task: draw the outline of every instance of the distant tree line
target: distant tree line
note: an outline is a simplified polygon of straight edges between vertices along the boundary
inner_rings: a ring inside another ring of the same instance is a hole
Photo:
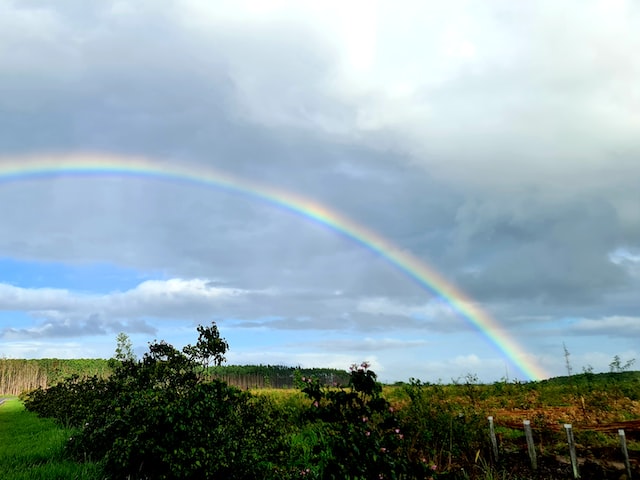
[[[70,377],[87,378],[91,377],[106,378],[112,374],[114,368],[119,361],[132,359],[127,351],[119,350],[113,359],[4,359],[0,358],[0,395],[16,395],[40,387],[45,389],[57,384]],[[292,388],[299,386],[303,377],[314,377],[327,386],[348,384],[349,374],[345,370],[322,368],[307,369],[296,367],[272,365],[252,365],[232,366],[211,366],[203,368],[207,375],[242,389],[263,388]]]
[[[291,388],[300,387],[304,383],[302,379],[312,377],[316,379],[322,384],[328,386],[346,385],[349,381],[349,373],[345,370],[325,368],[305,368],[276,365],[250,365],[232,366],[221,366],[209,367],[208,372],[212,377],[242,389],[261,388]]]
[[[76,376],[83,378],[94,376],[104,378],[110,374],[112,370],[108,360],[102,359],[58,359],[54,358],[36,359],[10,359],[0,358],[0,395],[18,395],[23,392],[40,387],[45,388],[57,384],[66,378]]]

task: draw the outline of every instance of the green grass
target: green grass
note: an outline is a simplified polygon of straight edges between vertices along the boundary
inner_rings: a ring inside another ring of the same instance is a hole
[[[40,418],[36,415],[25,410],[21,402],[17,399],[7,399],[5,403],[0,406],[0,478],[4,480],[52,480],[61,479],[93,480],[103,478],[99,465],[92,463],[78,463],[65,458],[63,450],[65,440],[72,435],[72,431],[58,426],[53,420]]]

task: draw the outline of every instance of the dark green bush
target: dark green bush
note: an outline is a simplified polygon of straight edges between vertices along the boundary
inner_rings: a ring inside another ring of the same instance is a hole
[[[107,380],[71,378],[50,389],[33,391],[24,401],[28,409],[80,428],[67,445],[68,452],[77,458],[101,461],[111,478],[180,479],[243,479],[270,478],[280,469],[279,460],[285,457],[288,450],[285,444],[283,419],[266,399],[260,399],[220,381],[207,381],[202,373],[212,358],[215,363],[223,360],[227,345],[219,336],[214,324],[211,328],[199,327],[200,338],[195,347],[188,346],[181,352],[165,342],[154,342],[140,362],[128,360],[116,365],[113,373]]]
[[[325,388],[317,380],[304,379],[306,385],[303,390],[312,402],[306,413],[306,422],[293,446],[293,451],[298,461],[293,463],[303,477],[327,480],[350,479],[373,479],[428,478],[427,472],[433,474],[425,459],[412,459],[409,455],[410,448],[405,438],[405,433],[396,413],[387,400],[381,396],[382,387],[376,380],[376,375],[367,364],[351,367],[349,386],[345,388]]]
[[[115,478],[145,478],[168,479],[188,478],[201,479],[217,478],[240,479],[268,478],[284,448],[278,434],[281,430],[268,405],[262,398],[259,403],[255,397],[219,381],[195,384],[183,393],[167,388],[132,392],[120,406],[115,406],[109,416],[89,418],[86,427],[70,442],[70,447],[79,458],[88,457],[104,460],[106,470]]]
[[[27,409],[34,412],[43,417],[55,418],[59,423],[67,427],[80,427],[88,416],[102,409],[105,401],[111,394],[109,381],[95,376],[84,379],[80,379],[76,374],[47,389],[39,388],[20,396]]]

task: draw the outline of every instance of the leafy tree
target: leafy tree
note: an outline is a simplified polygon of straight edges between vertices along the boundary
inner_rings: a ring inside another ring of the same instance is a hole
[[[198,340],[195,346],[189,345],[183,348],[183,353],[195,361],[200,363],[205,371],[212,361],[214,366],[220,366],[226,359],[224,356],[229,347],[225,339],[220,337],[219,331],[214,321],[211,326],[207,327],[200,326],[196,327],[199,334]]]
[[[129,336],[124,332],[120,332],[116,338],[116,348],[115,352],[114,359],[120,362],[131,361],[135,361],[136,357],[133,351],[132,343]]]

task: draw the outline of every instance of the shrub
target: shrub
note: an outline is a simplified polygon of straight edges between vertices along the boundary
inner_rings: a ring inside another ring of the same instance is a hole
[[[104,460],[106,469],[115,478],[149,478],[166,479],[189,478],[207,479],[212,478],[245,479],[268,478],[279,452],[283,449],[278,440],[277,420],[270,419],[269,403],[255,401],[255,397],[219,381],[195,384],[188,391],[180,392],[167,388],[132,392],[121,406],[115,407],[108,416],[89,418],[86,427],[70,442],[70,447],[79,458],[96,456]]]
[[[152,343],[141,361],[125,360],[116,366],[113,374],[107,380],[73,378],[47,390],[35,390],[24,401],[30,410],[82,428],[68,441],[67,450],[78,459],[90,459],[103,462],[111,478],[200,479],[216,478],[239,479],[269,478],[278,468],[278,462],[286,450],[283,438],[282,417],[277,414],[271,403],[216,380],[206,382],[201,373],[210,360],[221,361],[228,345],[219,336],[216,326],[209,328],[199,327],[200,338],[196,347],[187,346],[181,352],[164,341]]]
[[[38,388],[30,392],[22,394],[20,398],[24,403],[26,409],[36,413],[40,416],[52,418],[56,420],[65,427],[80,427],[88,416],[102,409],[105,400],[110,394],[110,381],[94,376],[80,380],[79,375],[74,375],[48,389]]]
[[[324,388],[317,380],[304,379],[306,386],[302,389],[311,402],[306,413],[307,423],[295,439],[292,451],[299,461],[293,464],[302,476],[309,478],[334,479],[368,479],[425,478],[430,469],[424,460],[413,461],[409,458],[404,432],[393,408],[381,395],[382,387],[376,380],[376,375],[365,362],[359,366],[352,366],[348,388]]]
[[[412,378],[411,383],[403,387],[410,400],[398,413],[410,447],[409,455],[411,459],[426,458],[432,464],[450,467],[453,457],[463,462],[474,463],[477,453],[487,448],[485,417],[477,412],[472,405],[465,405],[448,397],[444,387],[438,384],[432,385],[423,383]]]

